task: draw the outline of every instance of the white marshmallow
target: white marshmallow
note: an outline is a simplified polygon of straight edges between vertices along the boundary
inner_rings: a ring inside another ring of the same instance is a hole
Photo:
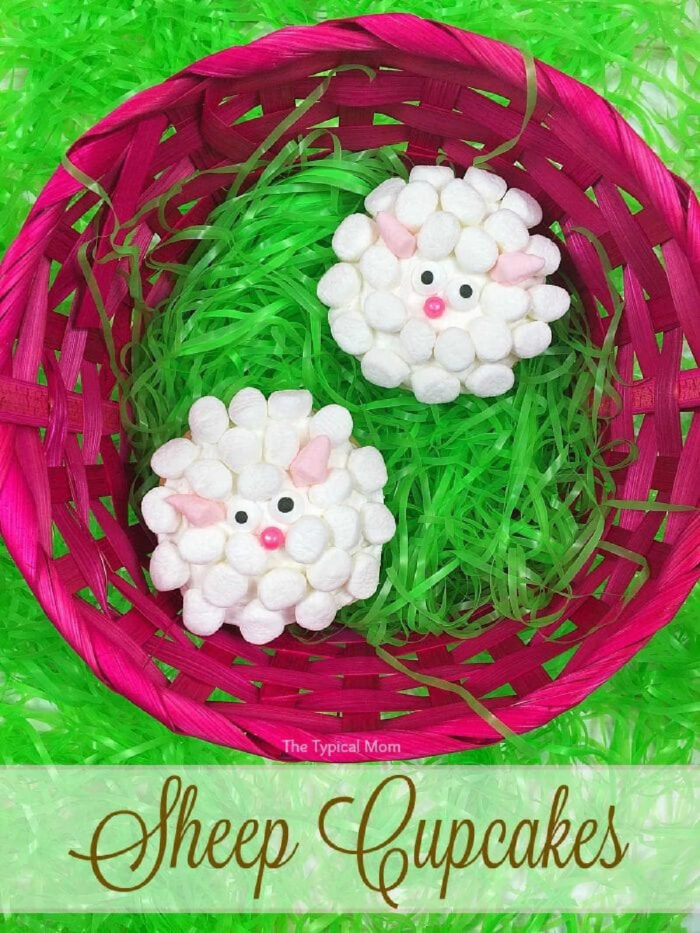
[[[231,472],[219,459],[199,459],[189,466],[185,472],[186,478],[195,494],[212,499],[223,499],[231,493],[233,486],[233,477]]]
[[[291,526],[287,533],[285,548],[288,555],[294,560],[303,564],[310,564],[318,560],[328,543],[329,531],[325,522],[320,518],[313,516],[304,516]]]
[[[470,332],[479,360],[486,362],[494,362],[508,355],[512,346],[511,332],[507,324],[498,319],[488,317],[480,317],[470,323]]]
[[[478,274],[488,272],[495,264],[499,256],[497,242],[482,229],[477,227],[468,227],[462,231],[454,252],[458,263],[465,272]]]
[[[368,324],[376,330],[391,333],[398,332],[406,321],[406,308],[403,302],[398,296],[386,291],[373,291],[367,297],[364,304],[364,313]]]
[[[388,480],[386,465],[380,452],[374,446],[366,446],[352,450],[348,459],[348,468],[353,479],[354,485],[365,493],[371,493],[384,487]]]
[[[219,441],[217,447],[218,454],[226,465],[233,471],[238,473],[249,464],[259,462],[262,457],[262,445],[260,437],[253,431],[246,428],[234,427],[225,432]]]
[[[212,396],[204,396],[196,401],[189,410],[188,421],[193,442],[216,444],[229,426],[229,420],[226,407],[221,400]]]
[[[299,439],[295,425],[286,421],[276,421],[270,420],[265,431],[264,447],[265,459],[270,463],[286,469],[299,451]]]
[[[552,333],[548,324],[542,321],[532,321],[519,324],[513,331],[513,352],[522,359],[532,358],[544,352],[550,345],[552,338]]]
[[[166,479],[172,479],[179,478],[190,464],[196,460],[200,452],[198,447],[187,438],[179,437],[168,441],[154,452],[151,458],[150,465],[154,472],[159,476]]]
[[[245,466],[238,477],[238,492],[242,497],[256,501],[269,499],[281,488],[283,476],[279,467],[266,463],[261,463]]]
[[[388,211],[392,209],[394,205],[399,192],[406,186],[406,182],[402,179],[397,177],[395,178],[390,178],[383,182],[376,188],[365,198],[364,205],[366,210],[370,215],[374,216],[381,211]]]
[[[455,215],[446,211],[436,211],[428,217],[418,233],[417,238],[418,251],[421,256],[433,260],[443,259],[450,255],[454,249],[462,229],[460,222]]]
[[[409,374],[409,368],[401,358],[391,350],[376,347],[366,352],[362,359],[361,370],[365,378],[373,384],[386,388],[397,388]]]
[[[363,533],[366,539],[372,544],[384,544],[393,538],[396,530],[396,523],[393,515],[383,503],[367,503],[362,510]]]
[[[343,586],[349,579],[352,567],[351,557],[348,553],[337,548],[329,548],[318,561],[310,566],[307,571],[307,576],[310,584],[317,590],[324,592],[331,592]]]
[[[525,289],[512,285],[504,285],[494,282],[487,282],[481,294],[480,302],[483,312],[487,315],[509,322],[516,321],[524,317],[527,312],[530,302],[529,294]]]
[[[545,276],[553,274],[559,267],[561,259],[560,251],[558,247],[553,241],[548,238],[538,234],[535,234],[530,237],[529,243],[525,251],[528,254],[537,256],[544,260],[544,265],[539,275]]]
[[[500,395],[508,391],[514,385],[514,374],[508,366],[500,363],[487,363],[474,368],[464,380],[465,387],[473,394],[479,397],[492,397]]]
[[[426,362],[432,354],[436,338],[436,333],[427,320],[419,318],[410,318],[400,332],[400,341],[403,354],[408,361],[415,363]]]
[[[223,624],[225,617],[225,610],[210,603],[206,600],[199,589],[192,588],[186,591],[183,598],[183,623],[188,630],[199,636],[208,636],[215,633]]]
[[[460,381],[456,376],[437,366],[422,366],[411,375],[411,386],[417,400],[427,404],[445,403],[454,401],[460,393]]]
[[[309,501],[320,508],[324,508],[344,502],[352,493],[352,480],[349,472],[345,469],[331,469],[324,482],[311,486],[308,493]]]
[[[285,622],[282,612],[267,610],[258,599],[254,599],[243,609],[238,618],[238,623],[242,634],[246,641],[252,644],[266,644],[283,633]]]
[[[174,494],[174,490],[166,486],[157,486],[149,491],[144,497],[141,503],[141,510],[144,522],[148,528],[156,534],[173,533],[178,529],[181,520],[180,513],[165,501],[168,497]]]
[[[361,551],[354,558],[351,575],[347,584],[347,589],[352,596],[358,599],[367,599],[376,592],[379,582],[379,562],[371,555]]]
[[[438,191],[442,189],[452,181],[454,180],[454,171],[451,167],[444,165],[417,165],[412,168],[409,175],[409,182],[425,182],[431,185]]]
[[[443,209],[455,215],[464,226],[473,226],[479,224],[487,213],[487,207],[483,198],[472,186],[461,179],[456,179],[445,187],[440,196],[440,201]]]
[[[373,343],[372,333],[364,319],[359,312],[352,310],[329,319],[332,336],[341,349],[352,355],[359,355],[370,349]]]
[[[311,438],[321,435],[327,436],[333,447],[339,446],[349,439],[353,428],[352,417],[347,409],[337,404],[331,404],[319,409],[309,422],[309,434]]]
[[[495,240],[502,251],[511,252],[525,249],[529,242],[529,235],[527,227],[521,218],[511,210],[499,209],[484,220],[484,230]]]
[[[264,421],[267,415],[267,405],[264,395],[257,389],[249,387],[240,390],[232,399],[228,407],[229,416],[232,422],[240,427],[253,428],[259,427]]]
[[[333,544],[338,548],[349,551],[358,544],[360,537],[360,516],[355,509],[347,505],[336,505],[331,507],[324,512],[324,519],[331,529]]]
[[[294,606],[304,598],[307,590],[306,578],[296,570],[285,568],[275,568],[266,573],[258,583],[258,597],[266,609],[275,611],[285,609]]]
[[[360,278],[356,269],[352,264],[342,262],[334,265],[326,272],[318,283],[317,296],[322,303],[329,307],[340,307],[350,304],[358,294],[360,289]]]
[[[178,589],[186,584],[190,577],[190,569],[174,544],[168,541],[164,541],[155,548],[152,554],[149,568],[154,587],[160,591],[168,591]]]
[[[345,218],[335,231],[332,241],[332,248],[338,258],[342,261],[352,262],[358,260],[362,254],[377,239],[377,230],[372,221],[365,214],[357,213]]]
[[[223,556],[225,541],[225,532],[218,526],[209,526],[207,527],[190,527],[182,533],[177,542],[178,549],[183,560],[193,564],[204,564],[218,560]]]
[[[345,590],[339,590],[332,594],[337,610],[339,610],[355,601],[353,596]]]
[[[485,201],[491,203],[500,201],[503,197],[507,189],[507,184],[503,178],[489,171],[472,166],[467,169],[464,178],[465,181],[478,191]]]
[[[236,532],[229,538],[225,548],[226,558],[233,569],[246,576],[256,576],[262,573],[267,565],[268,559],[268,554],[254,535],[243,532]]]
[[[517,188],[510,188],[505,194],[501,203],[502,208],[512,211],[520,217],[529,229],[536,226],[542,221],[543,213],[540,205],[535,198],[527,192]]]
[[[205,598],[210,604],[224,608],[232,607],[246,596],[248,588],[248,579],[237,572],[227,563],[218,563],[208,570],[202,582],[202,592]]]
[[[398,279],[399,265],[398,260],[383,242],[379,241],[366,250],[359,261],[359,269],[366,283],[376,289],[390,289],[395,285]]]
[[[546,284],[539,284],[530,289],[531,309],[528,316],[540,321],[552,322],[562,317],[569,310],[571,298],[568,292],[559,286]]]
[[[395,214],[400,223],[412,232],[417,232],[430,214],[436,209],[438,202],[438,194],[434,187],[426,181],[415,181],[408,184],[398,194],[394,207]]]
[[[475,350],[472,339],[465,330],[455,327],[450,327],[438,335],[434,351],[435,358],[447,371],[456,372],[463,370],[473,362],[475,355]]]
[[[311,593],[300,603],[296,606],[295,613],[296,620],[300,626],[312,631],[318,631],[324,629],[332,623],[336,614],[336,603],[333,597],[327,593],[316,591]]]
[[[307,389],[301,390],[279,390],[271,393],[268,399],[268,416],[273,419],[286,420],[295,420],[304,418],[309,416],[311,412],[313,401],[311,394]]]

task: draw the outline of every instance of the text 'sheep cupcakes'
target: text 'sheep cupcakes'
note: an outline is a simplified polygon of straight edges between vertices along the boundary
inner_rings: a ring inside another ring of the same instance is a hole
[[[345,351],[361,359],[362,374],[371,382],[382,387],[410,386],[419,402],[452,402],[462,391],[485,397],[506,393],[514,383],[513,367],[518,360],[539,355],[549,346],[552,336],[549,324],[567,312],[571,297],[563,288],[546,283],[546,276],[556,271],[561,260],[558,248],[549,238],[528,232],[542,221],[541,205],[525,191],[507,187],[505,180],[490,172],[470,166],[462,180],[447,166],[417,166],[411,171],[408,183],[398,177],[388,179],[368,195],[364,203],[369,216],[358,213],[345,218],[336,231],[331,245],[340,262],[329,268],[318,284],[318,297],[329,309],[329,321],[334,340]]]
[[[245,640],[261,645],[275,638],[293,621],[312,631],[328,627],[341,606],[372,596],[378,587],[382,545],[394,536],[395,520],[383,503],[387,472],[382,455],[373,447],[358,447],[350,440],[353,426],[349,412],[340,405],[329,405],[312,414],[312,395],[306,390],[273,392],[267,400],[258,389],[242,388],[228,406],[210,395],[195,402],[189,412],[190,436],[172,439],[155,451],[150,465],[163,482],[143,497],[142,512],[145,523],[159,537],[149,569],[155,588],[163,591],[179,589],[183,592],[183,622],[190,631],[202,636],[214,633],[226,622],[238,625]]]

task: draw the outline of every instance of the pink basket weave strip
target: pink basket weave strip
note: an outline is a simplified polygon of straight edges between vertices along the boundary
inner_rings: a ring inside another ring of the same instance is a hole
[[[106,259],[116,229],[178,181],[183,187],[160,218],[155,208],[141,214],[133,239],[143,263],[157,237],[203,222],[234,179],[232,173],[207,173],[248,158],[260,142],[325,80],[325,92],[272,148],[331,119],[333,133],[347,150],[401,145],[409,161],[432,161],[442,151],[462,170],[480,153],[466,141],[479,141],[487,152],[520,133],[527,99],[526,66],[519,51],[481,36],[398,13],[281,30],[247,46],[218,52],[126,102],[76,141],[67,156],[75,169],[57,168],[0,266],[0,532],[50,620],[101,680],[175,731],[271,757],[346,761],[420,756],[457,751],[498,741],[502,734],[459,696],[433,684],[417,696],[413,678],[383,661],[358,633],[338,627],[326,639],[309,645],[286,633],[267,649],[250,646],[229,628],[197,645],[179,625],[177,596],[150,594],[143,574],[152,540],[142,527],[128,525],[129,453],[98,310],[78,258],[85,252],[118,350],[132,339],[132,309],[120,259]],[[416,674],[465,688],[515,733],[526,733],[579,702],[623,665],[676,611],[700,574],[700,425],[700,370],[681,366],[684,347],[700,357],[699,223],[698,202],[686,183],[674,176],[605,100],[551,66],[536,62],[536,111],[512,148],[493,159],[494,170],[542,201],[547,224],[558,221],[564,233],[564,273],[575,283],[587,313],[592,341],[601,344],[615,307],[601,260],[584,230],[598,238],[613,269],[622,268],[625,307],[615,336],[620,398],[603,400],[619,501],[656,500],[689,507],[669,514],[624,507],[607,527],[603,544],[577,575],[572,600],[555,597],[549,609],[557,620],[534,634],[517,621],[502,619],[474,639],[456,642],[445,635],[412,640],[387,652]],[[182,238],[154,250],[159,262],[185,262],[195,242]],[[173,282],[165,274],[152,286],[144,266],[141,277],[151,307],[166,297]],[[329,757],[313,744],[319,738],[338,747]],[[510,101],[506,107],[479,92],[497,93]],[[681,412],[692,416],[690,430],[682,431]],[[81,217],[98,208],[82,232]],[[51,550],[56,532],[63,542],[59,552]],[[376,124],[376,113],[399,122]],[[629,209],[623,190],[641,206]],[[634,444],[639,455],[624,462]],[[328,130],[318,148],[332,142]]]

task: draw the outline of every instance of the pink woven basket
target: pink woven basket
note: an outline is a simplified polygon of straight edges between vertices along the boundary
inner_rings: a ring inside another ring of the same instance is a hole
[[[403,144],[409,163],[434,161],[440,151],[461,170],[479,154],[517,136],[526,106],[526,70],[521,53],[506,45],[445,25],[398,13],[285,29],[242,48],[223,50],[129,100],[79,139],[68,155],[76,171],[59,168],[41,193],[0,269],[0,531],[37,598],[60,633],[102,681],[175,731],[273,758],[347,761],[425,756],[498,742],[500,730],[453,692],[432,686],[417,697],[414,680],[383,661],[359,634],[339,627],[326,640],[308,646],[287,633],[265,649],[246,644],[232,627],[196,644],[179,625],[177,598],[150,593],[143,571],[153,542],[142,527],[129,521],[130,449],[121,426],[115,384],[93,289],[99,288],[117,352],[132,338],[132,308],[121,260],[104,261],[112,232],[160,194],[199,171],[242,161],[323,81],[322,74],[343,65],[368,65],[377,73],[339,68],[320,98],[284,135],[279,144],[324,123],[349,151]],[[610,459],[620,464],[634,441],[639,455],[617,471],[617,500],[647,499],[695,507],[700,501],[700,370],[681,367],[684,347],[700,360],[700,303],[697,261],[700,239],[697,201],[685,183],[671,174],[614,109],[590,89],[545,64],[536,63],[536,109],[515,145],[489,164],[510,183],[533,193],[543,205],[547,224],[558,221],[563,232],[564,270],[582,297],[593,342],[603,343],[614,306],[598,252],[578,227],[593,232],[624,281],[624,312],[615,337],[620,401],[608,399]],[[466,689],[516,734],[535,728],[574,705],[613,674],[676,612],[699,575],[700,519],[694,508],[668,512],[621,508],[611,514],[601,547],[575,578],[575,598],[550,605],[558,620],[535,633],[518,622],[503,618],[472,640],[427,636],[387,650],[410,669]],[[142,213],[134,241],[143,264],[155,236],[201,223],[224,196],[232,175],[211,172],[186,183],[163,217],[153,208]],[[173,284],[166,274],[153,286],[144,267],[142,278],[147,303],[155,307]],[[185,262],[194,243],[184,238],[160,250],[158,260]],[[85,250],[95,278],[91,292],[79,259]],[[555,677],[548,662],[568,658]],[[631,601],[624,598],[635,578],[640,584]],[[504,106],[481,91],[508,99]],[[377,125],[377,113],[394,119]]]

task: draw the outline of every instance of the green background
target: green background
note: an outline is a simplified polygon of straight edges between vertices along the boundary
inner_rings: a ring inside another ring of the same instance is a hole
[[[544,0],[500,2],[407,2],[272,0],[210,2],[203,0],[61,0],[2,0],[0,22],[0,247],[7,248],[33,201],[72,140],[132,93],[160,81],[197,58],[285,25],[354,14],[406,10],[505,40],[594,86],[614,103],[677,173],[697,182],[697,164],[691,140],[697,131],[693,106],[696,30],[687,12],[692,6],[675,0]],[[258,761],[248,756],[175,735],[100,684],[62,641],[37,606],[11,559],[0,545],[1,612],[0,617],[0,749],[3,763],[206,764]],[[690,763],[696,743],[698,630],[700,594],[698,590],[674,620],[620,672],[576,709],[529,735],[527,754],[505,745],[449,757],[450,763]],[[641,917],[509,916],[311,917],[182,916],[114,917],[29,916],[5,918],[7,927],[32,930],[193,930],[301,929],[308,930],[429,929],[439,924],[449,930],[684,930],[689,922],[680,917],[658,915]]]

